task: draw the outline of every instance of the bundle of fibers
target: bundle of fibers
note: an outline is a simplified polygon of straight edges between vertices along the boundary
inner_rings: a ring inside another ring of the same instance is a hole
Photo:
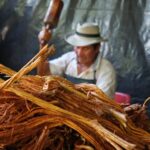
[[[136,149],[143,150],[147,148],[150,142],[150,134],[142,129],[136,127],[134,123],[128,117],[120,106],[110,99],[99,89],[96,86],[88,84],[74,84],[61,77],[55,76],[46,76],[42,77],[38,76],[24,75],[18,80],[6,88],[0,90],[0,131],[0,147],[3,149],[33,149],[44,150],[48,149],[59,150],[64,149],[68,150],[71,149],[80,150],[84,149],[91,150],[95,149],[98,150],[118,149],[116,150],[125,149],[129,150],[132,149]],[[1,85],[5,82],[1,79]]]

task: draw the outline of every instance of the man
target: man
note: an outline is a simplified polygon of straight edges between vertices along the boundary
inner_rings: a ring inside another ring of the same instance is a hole
[[[85,23],[81,25],[78,25],[75,33],[67,37],[66,40],[68,43],[74,46],[74,51],[66,53],[60,57],[43,64],[41,69],[43,74],[44,75],[53,74],[62,76],[71,81],[74,83],[86,83],[95,84],[106,94],[111,98],[113,98],[115,92],[116,82],[116,76],[115,71],[113,67],[109,61],[101,57],[99,49],[100,49],[100,42],[105,41],[101,36],[100,33],[98,25],[97,25],[93,23]]]

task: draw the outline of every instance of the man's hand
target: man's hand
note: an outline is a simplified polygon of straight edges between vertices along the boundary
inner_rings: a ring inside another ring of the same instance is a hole
[[[47,44],[47,43],[51,37],[51,33],[52,34],[50,30],[44,27],[40,32],[38,36],[39,42],[42,47],[46,44]]]

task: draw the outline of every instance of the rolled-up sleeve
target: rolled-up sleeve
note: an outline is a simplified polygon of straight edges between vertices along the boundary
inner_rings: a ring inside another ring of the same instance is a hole
[[[53,60],[50,60],[49,62],[49,66],[51,73],[51,74],[56,75],[58,75],[63,76],[65,72],[67,66],[70,60],[71,59],[75,56],[73,52],[69,52],[65,54],[64,54],[60,57]]]

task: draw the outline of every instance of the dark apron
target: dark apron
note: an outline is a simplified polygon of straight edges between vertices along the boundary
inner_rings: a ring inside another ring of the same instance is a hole
[[[96,70],[94,70],[94,75],[93,79],[86,79],[78,78],[65,74],[64,73],[64,78],[65,78],[75,84],[84,83],[96,84]],[[74,58],[70,60],[70,62],[74,60],[76,58]]]
[[[96,71],[94,71],[94,79],[86,79],[78,78],[65,74],[64,77],[68,80],[74,83],[75,84],[81,83],[85,83],[96,84]]]

